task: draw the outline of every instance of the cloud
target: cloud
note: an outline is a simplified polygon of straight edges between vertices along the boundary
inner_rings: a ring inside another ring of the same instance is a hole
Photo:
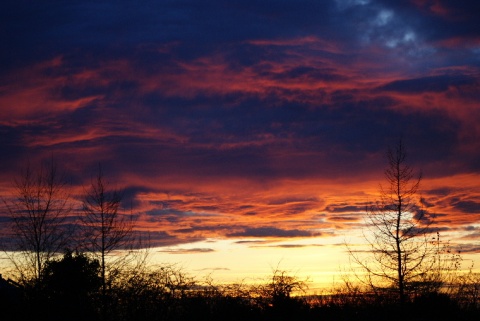
[[[289,237],[309,237],[314,236],[318,234],[302,230],[294,229],[286,230],[288,229],[279,229],[279,228],[264,226],[266,227],[261,227],[245,228],[241,231],[227,234],[228,237],[278,237],[282,238]]]
[[[238,240],[240,241],[235,241],[235,244],[264,244],[267,242],[264,240]]]
[[[438,76],[432,76],[420,78],[403,80],[397,80],[387,84],[379,88],[380,90],[401,92],[404,93],[413,93],[436,92],[442,92],[446,91],[450,88],[455,87],[457,88],[470,85],[478,85],[478,79],[467,75],[440,75]]]
[[[337,216],[329,215],[328,217],[328,221],[337,222],[362,222],[362,216],[360,215],[341,215]]]
[[[144,228],[139,231],[134,231],[141,239],[148,242],[148,246],[153,247],[166,247],[170,246],[196,242],[205,240],[204,239],[195,235],[188,237],[179,237],[168,232],[162,231],[157,230],[159,229],[150,229],[146,232]],[[138,229],[138,225],[136,228]]]
[[[232,269],[221,267],[212,267],[214,268],[208,268],[198,269],[195,271],[229,271]]]
[[[266,247],[285,248],[297,248],[314,247],[321,247],[325,245],[319,244],[277,244],[275,245],[257,245],[254,247]]]
[[[463,254],[476,254],[480,253],[480,246],[473,244],[463,244],[461,245],[455,247],[455,248],[458,253]]]
[[[161,252],[171,254],[189,254],[208,253],[213,252],[216,250],[209,248],[189,248],[187,249],[170,249],[162,250],[158,251]]]
[[[331,213],[344,213],[361,212],[365,212],[367,204],[365,203],[366,204],[358,205],[338,204],[329,204],[329,205],[325,210]]]
[[[480,202],[473,201],[469,201],[465,200],[466,201],[459,201],[452,204],[455,208],[465,213],[471,213],[473,214],[480,213]]]

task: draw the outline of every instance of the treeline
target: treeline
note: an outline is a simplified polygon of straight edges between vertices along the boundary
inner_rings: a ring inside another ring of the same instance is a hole
[[[387,288],[373,293],[369,289],[344,285],[323,295],[306,295],[307,283],[285,271],[273,270],[270,278],[259,284],[216,284],[213,279],[197,280],[175,266],[165,265],[154,267],[143,265],[125,267],[112,277],[105,290],[102,286],[101,267],[99,260],[89,258],[86,254],[67,252],[60,258],[49,260],[39,278],[28,283],[18,284],[6,281],[10,286],[0,285],[0,303],[2,320],[146,320],[282,320],[434,320],[480,320],[480,278],[474,274],[465,275],[458,279],[458,283],[445,290],[418,293],[400,304],[394,288]]]

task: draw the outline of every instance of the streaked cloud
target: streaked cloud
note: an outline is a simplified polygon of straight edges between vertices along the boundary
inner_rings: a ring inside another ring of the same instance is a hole
[[[205,253],[214,252],[214,249],[208,248],[186,248],[182,249],[169,249],[161,250],[160,252],[172,254],[190,254]]]
[[[280,229],[275,227],[263,226],[264,227],[249,228],[245,228],[241,231],[228,234],[226,236],[233,237],[287,237],[289,238],[294,237],[305,237],[314,236],[317,234],[306,231],[296,229],[288,230]]]

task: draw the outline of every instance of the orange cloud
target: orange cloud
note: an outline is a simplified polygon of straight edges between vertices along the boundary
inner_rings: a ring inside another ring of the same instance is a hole
[[[72,81],[68,76],[57,74],[55,71],[62,68],[64,62],[60,56],[51,60],[39,63],[20,70],[15,70],[13,74],[4,75],[8,81],[8,85],[2,86],[2,93],[0,96],[0,117],[2,124],[11,126],[17,124],[44,122],[49,116],[72,111],[82,108],[101,98],[101,95],[90,95],[68,100],[68,101],[59,98],[57,94],[60,89],[68,82]],[[73,79],[73,83],[77,83],[83,76],[78,79]]]

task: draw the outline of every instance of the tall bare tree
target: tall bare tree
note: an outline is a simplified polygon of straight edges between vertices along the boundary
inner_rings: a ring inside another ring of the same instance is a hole
[[[54,256],[65,249],[68,245],[71,232],[68,228],[67,219],[71,210],[66,182],[63,175],[59,174],[56,164],[52,160],[40,165],[39,169],[33,169],[29,164],[18,179],[14,180],[14,194],[4,201],[9,214],[12,234],[10,247],[11,251],[10,258],[17,270],[20,280],[25,281],[32,280],[38,280],[44,269],[47,262]]]
[[[366,272],[368,283],[377,289],[387,286],[395,289],[401,303],[405,301],[409,292],[430,280],[434,270],[438,272],[439,262],[439,256],[442,250],[438,234],[431,234],[431,227],[434,217],[423,210],[418,193],[421,180],[421,174],[416,175],[406,161],[407,153],[401,140],[396,148],[387,150],[388,166],[384,172],[386,184],[380,186],[380,197],[373,205],[367,207],[365,221],[367,228],[364,235],[370,249],[368,259],[351,250],[350,253],[356,263]]]
[[[108,266],[107,257],[115,250],[128,248],[132,243],[132,237],[133,221],[131,216],[121,213],[122,194],[119,190],[110,188],[103,175],[102,169],[100,166],[97,176],[93,179],[89,188],[85,193],[83,200],[83,215],[81,219],[85,249],[99,258],[101,271],[102,283],[102,291],[104,295],[107,288]]]

